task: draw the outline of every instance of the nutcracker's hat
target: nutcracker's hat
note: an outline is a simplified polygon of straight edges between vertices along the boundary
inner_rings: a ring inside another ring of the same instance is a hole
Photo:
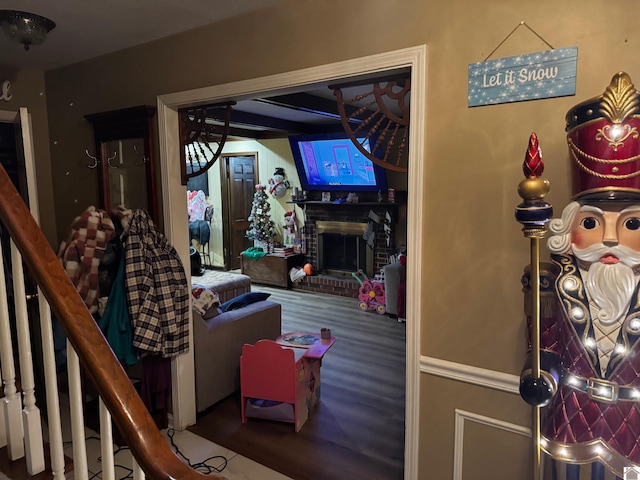
[[[588,100],[573,107],[566,115],[567,140],[571,159],[572,192],[574,200],[589,201],[601,200],[618,201],[637,201],[640,197],[640,93],[636,90],[628,73],[620,72],[614,75],[610,84],[602,95]]]

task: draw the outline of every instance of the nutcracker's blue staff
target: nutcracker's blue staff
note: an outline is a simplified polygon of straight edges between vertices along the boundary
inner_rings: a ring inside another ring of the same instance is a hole
[[[523,200],[516,208],[515,213],[516,220],[523,225],[522,231],[525,237],[530,239],[531,287],[532,304],[531,333],[531,375],[525,377],[521,380],[520,391],[526,402],[533,406],[532,436],[533,446],[533,480],[540,480],[541,451],[540,440],[540,406],[544,405],[551,396],[547,387],[548,383],[543,381],[540,366],[540,240],[546,235],[546,227],[553,214],[552,206],[543,200],[550,188],[549,182],[541,176],[544,169],[544,165],[541,152],[536,134],[532,132],[523,165],[524,179],[519,183],[518,192]]]

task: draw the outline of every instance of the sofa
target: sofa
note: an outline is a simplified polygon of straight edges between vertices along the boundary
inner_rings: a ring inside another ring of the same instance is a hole
[[[220,302],[224,302],[251,290],[251,279],[249,276],[234,272],[228,271],[205,270],[199,275],[193,275],[191,278],[192,287],[200,285],[215,291],[219,297]]]
[[[240,359],[244,343],[253,344],[262,339],[276,339],[281,333],[281,304],[268,300],[259,300],[236,309],[220,313],[210,318],[208,313],[202,314],[192,308],[195,371],[196,407],[198,413],[202,412],[219,401],[240,389]],[[203,285],[217,292],[221,302],[231,302],[236,298],[240,298],[250,290],[250,280],[247,286],[243,275],[226,272],[219,272],[218,276],[210,274],[208,279],[193,276],[192,283],[194,287]],[[228,282],[215,282],[213,278],[230,280]]]

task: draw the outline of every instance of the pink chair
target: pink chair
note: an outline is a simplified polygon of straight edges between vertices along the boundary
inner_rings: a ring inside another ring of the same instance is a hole
[[[254,345],[244,344],[240,361],[242,422],[246,424],[247,412],[247,402],[251,399],[259,399],[290,404],[293,408],[293,418],[285,420],[293,423],[297,433],[310,415],[307,403],[309,396],[309,369],[303,356],[305,352],[303,348],[292,348],[284,347],[272,340],[260,340]],[[263,418],[270,418],[267,416],[259,415]]]

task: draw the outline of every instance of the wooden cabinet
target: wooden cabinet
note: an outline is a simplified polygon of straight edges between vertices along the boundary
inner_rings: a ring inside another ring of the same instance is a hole
[[[266,255],[256,260],[248,257],[243,254],[241,256],[241,269],[242,273],[251,277],[252,282],[286,288],[291,288],[291,282],[289,274],[290,269],[297,266],[301,266],[304,258],[302,254],[295,254],[284,257],[272,255]]]
[[[158,214],[153,133],[153,119],[156,109],[150,106],[140,106],[124,109],[87,115],[84,116],[93,126],[96,149],[96,161],[93,167],[98,170],[100,207],[109,213],[114,206],[121,205],[134,209],[140,208],[148,211],[154,221],[158,222]]]

